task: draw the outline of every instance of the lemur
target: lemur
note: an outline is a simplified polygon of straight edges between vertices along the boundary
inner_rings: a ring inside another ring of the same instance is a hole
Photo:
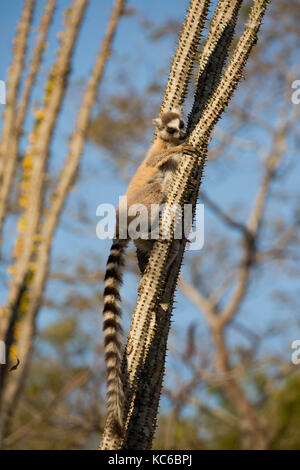
[[[134,204],[142,204],[149,210],[152,204],[161,204],[167,192],[170,181],[179,163],[182,152],[186,149],[192,149],[190,145],[181,143],[185,138],[185,124],[181,116],[181,109],[177,107],[170,111],[162,113],[160,117],[156,118],[152,122],[156,128],[156,137],[145,158],[133,176],[125,193],[127,200],[127,208],[125,209],[121,202],[116,212],[116,230],[106,267],[104,297],[104,308],[103,312],[104,318],[103,329],[104,333],[105,359],[107,371],[107,405],[108,421],[113,432],[118,436],[123,436],[123,410],[124,394],[121,377],[122,349],[122,336],[120,300],[120,287],[122,280],[122,267],[124,263],[124,252],[130,240],[127,232],[127,238],[119,238],[119,215],[126,210],[127,226],[137,215],[129,217],[126,209]],[[133,240],[138,252],[147,258],[155,240],[146,240],[140,238]]]

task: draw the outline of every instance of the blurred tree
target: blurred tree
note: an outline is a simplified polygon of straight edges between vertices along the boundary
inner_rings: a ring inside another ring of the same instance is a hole
[[[32,130],[28,138],[29,143],[23,159],[23,174],[19,182],[21,190],[19,203],[22,210],[18,223],[18,235],[15,243],[13,264],[10,268],[12,279],[9,290],[7,303],[2,310],[0,329],[1,337],[6,346],[7,362],[1,365],[0,374],[0,447],[5,438],[11,417],[14,411],[26,377],[35,331],[36,320],[41,304],[48,272],[52,240],[66,199],[77,171],[83,147],[91,111],[110,51],[113,38],[125,4],[125,0],[116,0],[110,20],[90,77],[86,85],[78,115],[76,125],[69,142],[69,151],[54,190],[50,195],[50,201],[46,201],[46,177],[52,137],[66,90],[73,52],[88,0],[75,0],[65,12],[65,30],[59,34],[60,44],[56,60],[49,74],[41,107],[36,112]],[[7,202],[13,179],[22,128],[29,103],[29,99],[41,62],[44,43],[50,24],[55,5],[53,0],[46,2],[44,15],[41,20],[40,32],[34,49],[30,68],[25,85],[24,93],[17,108],[17,98],[29,31],[35,2],[31,0],[26,0],[22,17],[19,24],[8,81],[8,104],[5,108],[0,154],[1,197],[0,218],[0,230],[7,208]],[[18,367],[13,369],[14,374],[9,374],[9,364],[20,357]],[[15,120],[16,109],[20,114]]]

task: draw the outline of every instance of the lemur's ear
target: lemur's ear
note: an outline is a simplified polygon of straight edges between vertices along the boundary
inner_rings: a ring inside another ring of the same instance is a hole
[[[157,117],[159,118],[156,118],[152,120],[152,124],[156,127],[160,128],[162,125],[162,123],[161,118]]]

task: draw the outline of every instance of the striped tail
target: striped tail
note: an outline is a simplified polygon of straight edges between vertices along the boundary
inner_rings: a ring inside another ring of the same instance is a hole
[[[103,311],[104,319],[103,328],[104,334],[105,356],[105,360],[107,371],[107,405],[108,421],[114,433],[121,437],[123,432],[124,393],[121,374],[122,352],[122,329],[121,324],[120,293],[119,293],[122,280],[122,268],[124,264],[124,255],[125,249],[129,240],[123,240],[115,239],[112,245],[106,268],[104,298],[104,307]]]

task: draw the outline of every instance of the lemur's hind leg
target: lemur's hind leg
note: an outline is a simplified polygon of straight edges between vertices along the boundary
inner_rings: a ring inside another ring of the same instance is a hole
[[[162,198],[162,188],[159,182],[154,182],[146,185],[127,197],[127,199],[122,199],[121,203],[117,210],[116,219],[117,219],[116,226],[117,235],[120,229],[119,224],[121,219],[127,222],[126,230],[130,238],[134,239],[134,233],[129,233],[135,230],[135,224],[130,225],[137,217],[140,227],[138,238],[143,238],[148,239],[149,227],[151,227],[151,220],[155,219],[158,214],[154,213],[159,211],[158,206],[161,202]],[[143,230],[143,229],[145,229],[145,234]]]
[[[172,267],[179,253],[181,242],[182,241],[178,239],[174,239],[172,242],[168,257],[168,262],[166,267],[167,275],[167,280],[172,271]],[[160,304],[159,305],[164,312],[167,312],[169,307],[169,303],[164,302],[164,295],[162,295]]]
[[[130,224],[136,219],[136,221],[139,225],[139,233],[137,238],[141,238],[146,240],[151,239],[151,233],[152,225],[155,225],[157,219],[159,214],[159,205],[161,204],[162,196],[162,189],[161,184],[157,182],[153,182],[148,184],[133,194],[129,196],[127,201],[128,207],[128,229],[137,227],[134,222],[130,227]],[[132,215],[130,211],[130,207],[133,212]],[[131,239],[133,234],[129,233]]]
[[[137,248],[137,256],[138,264],[141,275],[145,274],[144,273],[150,257],[152,247],[145,251],[138,247]],[[168,262],[166,269],[169,271],[178,254],[180,246],[180,240],[174,240],[172,244]],[[154,241],[153,240],[152,245],[153,246],[154,245]]]
[[[150,255],[150,252],[146,252],[137,247],[137,251],[136,249],[138,264],[141,275],[143,275],[146,267],[148,263]]]

